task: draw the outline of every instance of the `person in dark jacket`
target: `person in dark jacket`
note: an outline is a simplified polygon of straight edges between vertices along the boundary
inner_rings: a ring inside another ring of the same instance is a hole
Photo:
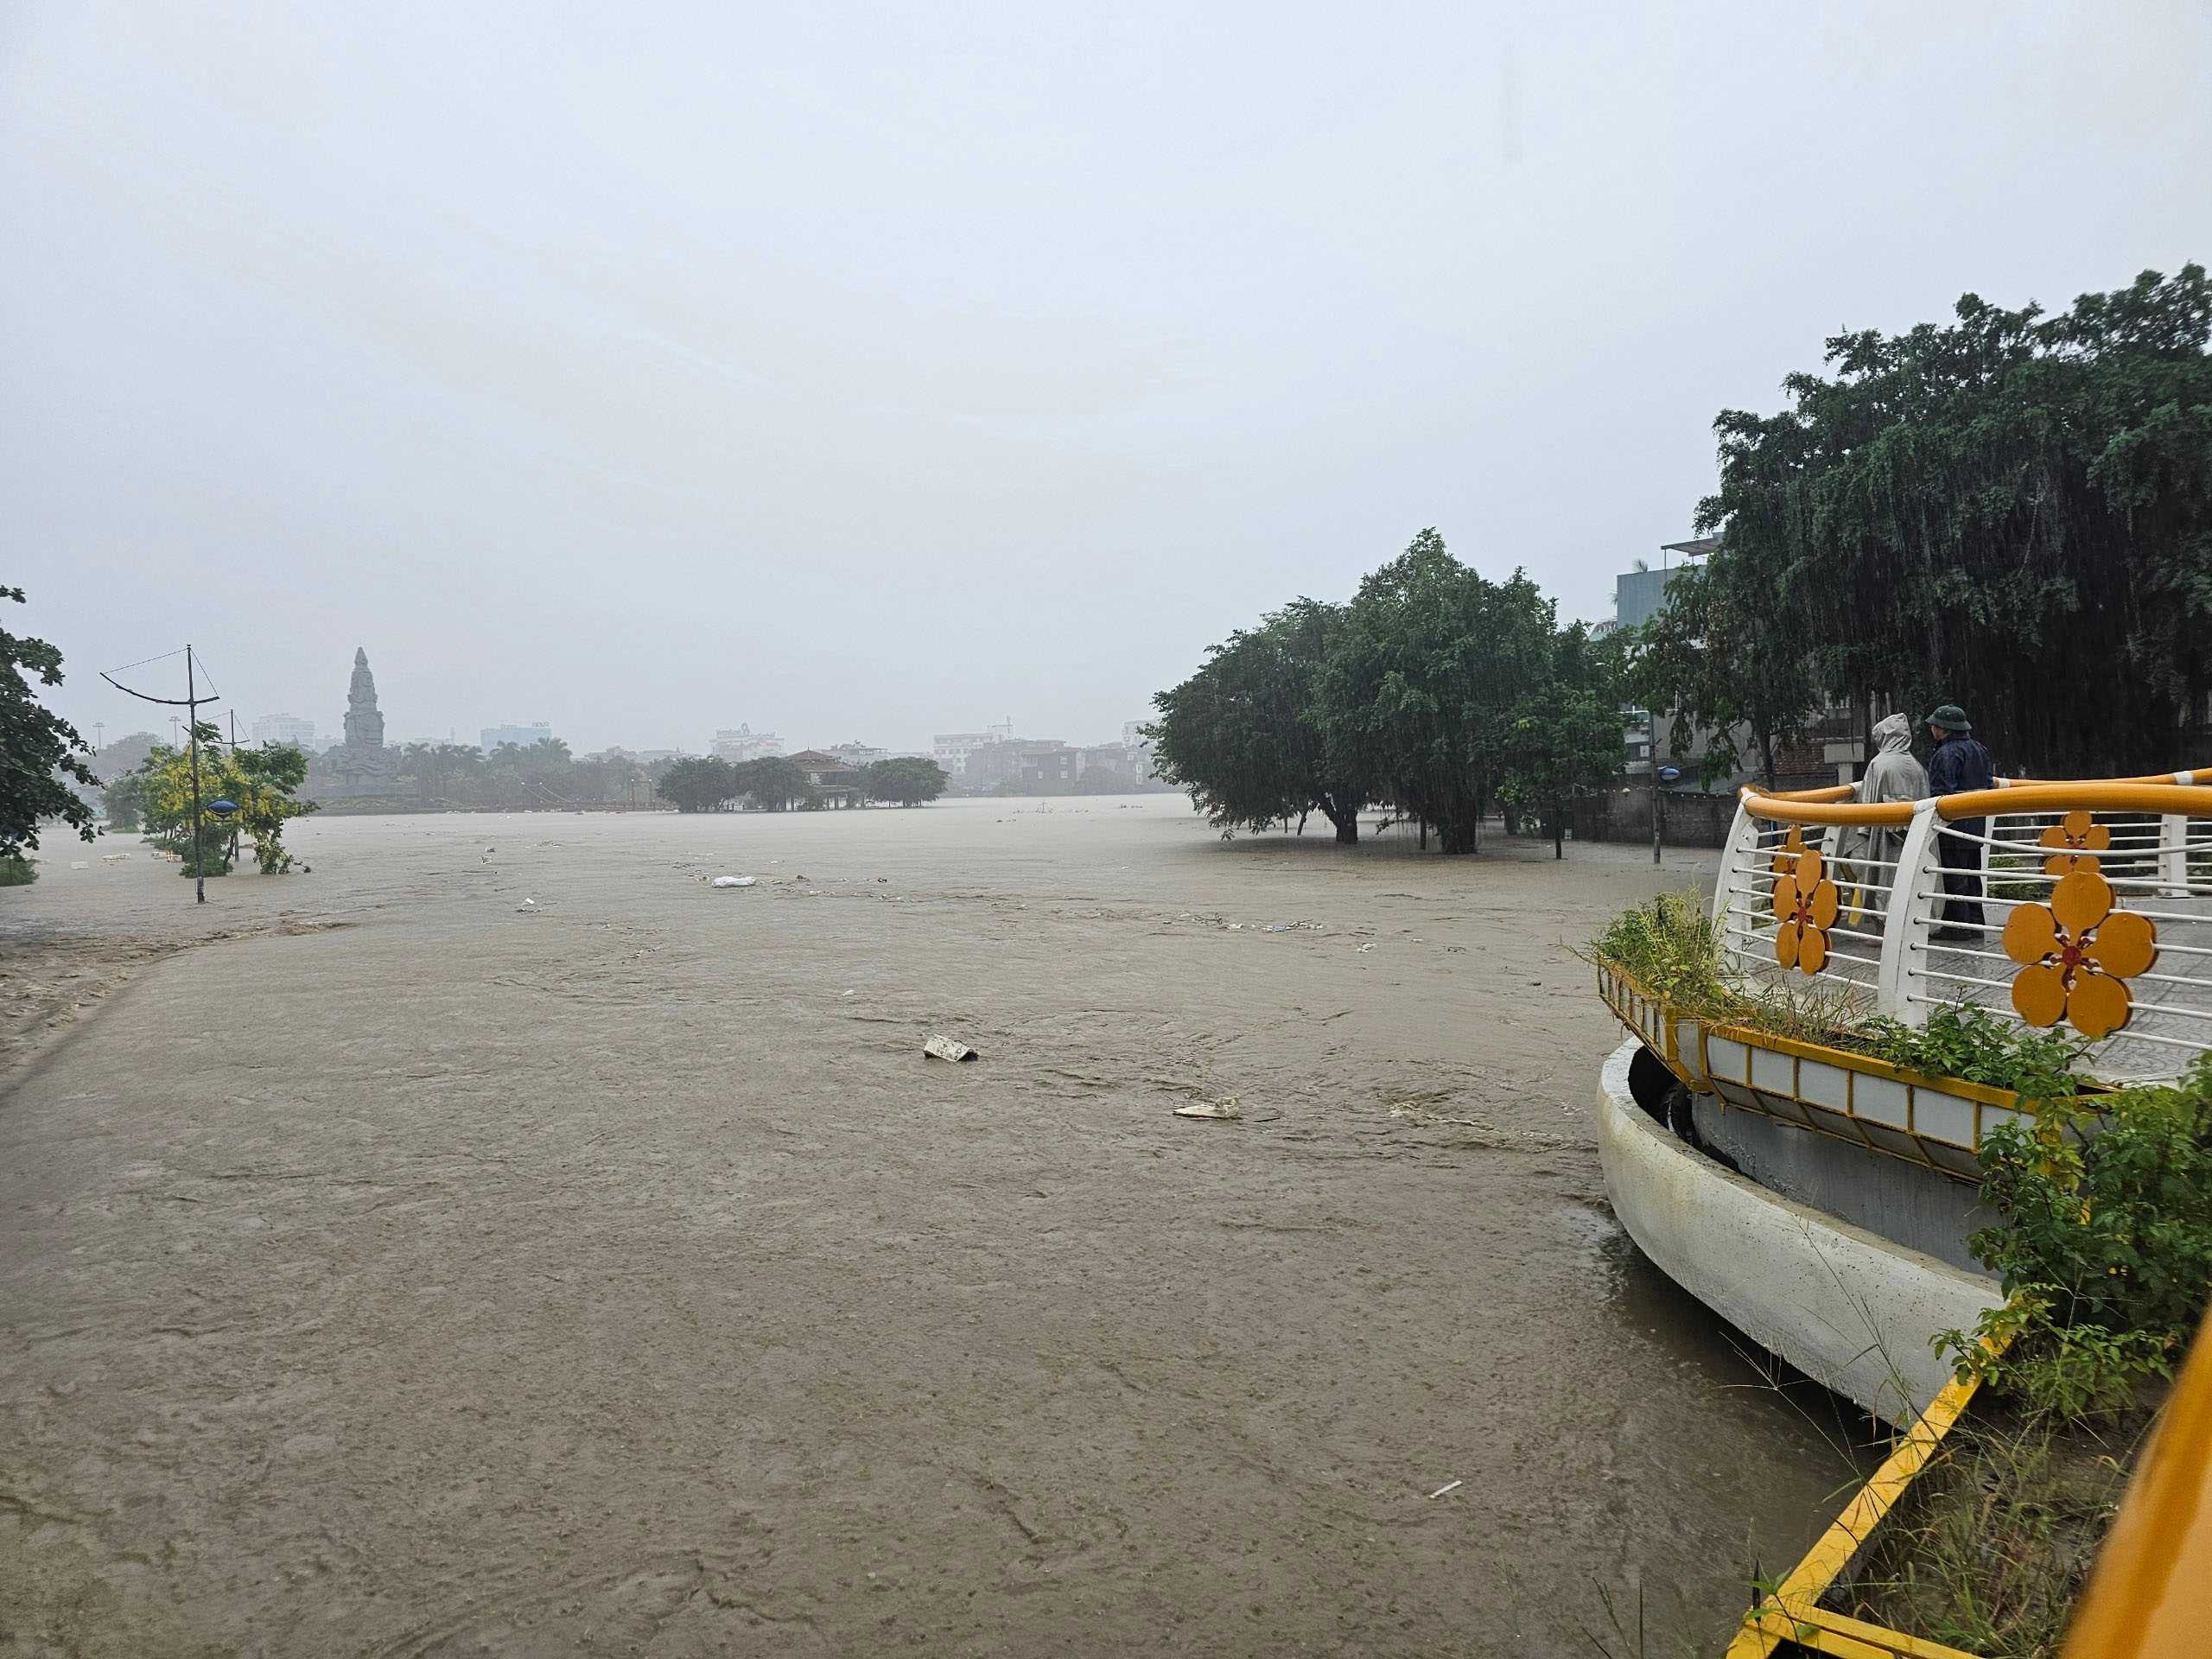
[[[1955,836],[1938,836],[1938,848],[1947,897],[1939,925],[1930,937],[1939,942],[1980,944],[1985,941],[1982,874],[1985,849],[1980,841],[1962,838],[1986,836],[1988,818],[1978,817],[1949,823]],[[1971,723],[1959,705],[1945,704],[1936,709],[1925,721],[1936,747],[1927,768],[1931,792],[1937,797],[1994,788],[1993,761],[1987,749],[1972,736]]]

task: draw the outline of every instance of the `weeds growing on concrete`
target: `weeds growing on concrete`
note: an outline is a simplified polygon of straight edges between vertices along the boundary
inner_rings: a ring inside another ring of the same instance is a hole
[[[1974,1421],[1960,1423],[1885,1526],[1855,1577],[1827,1599],[1839,1611],[1990,1659],[2048,1659],[2057,1654],[2064,1627],[2113,1518],[2141,1435],[2141,1417],[2094,1426],[2035,1411],[2021,1417],[1977,1404]]]

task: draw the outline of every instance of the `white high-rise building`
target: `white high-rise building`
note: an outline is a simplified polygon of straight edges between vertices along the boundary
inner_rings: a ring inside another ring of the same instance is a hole
[[[306,751],[312,751],[315,742],[315,725],[312,720],[281,714],[258,717],[254,722],[252,729],[255,741],[262,745],[276,744],[294,746]]]
[[[1013,724],[1010,720],[1002,725],[981,732],[934,734],[932,756],[950,779],[967,776],[970,758],[977,749],[1013,740]]]
[[[733,762],[741,762],[785,754],[783,741],[773,733],[753,733],[748,724],[742,723],[739,728],[717,730],[709,750],[714,756]]]

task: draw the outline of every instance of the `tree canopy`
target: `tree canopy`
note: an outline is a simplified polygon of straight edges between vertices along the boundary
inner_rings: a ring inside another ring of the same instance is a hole
[[[1335,752],[1363,755],[1395,804],[1434,824],[1447,854],[1475,851],[1482,818],[1498,798],[1508,738],[1516,710],[1545,693],[1553,665],[1555,607],[1521,571],[1503,583],[1491,582],[1452,556],[1433,528],[1420,531],[1404,553],[1365,576],[1346,612],[1344,634],[1332,651],[1322,679],[1323,725]]]
[[[315,803],[295,798],[308,769],[306,756],[296,747],[277,745],[257,748],[227,745],[215,722],[200,721],[195,728],[200,747],[200,848],[208,874],[224,874],[230,868],[226,849],[235,833],[251,842],[261,872],[276,874],[291,868],[292,855],[283,844],[283,827],[292,819],[318,810]],[[147,837],[185,859],[185,874],[194,874],[193,772],[190,751],[156,744],[140,770],[143,785],[137,794]],[[238,810],[227,823],[204,811],[205,803],[225,798],[233,801]]]
[[[1358,813],[1370,798],[1370,782],[1362,769],[1337,758],[1323,729],[1318,678],[1343,625],[1344,607],[1302,597],[1208,651],[1207,660],[1189,680],[1154,697],[1160,718],[1147,728],[1160,777],[1188,790],[1193,803],[1217,827],[1262,830],[1320,810],[1335,827],[1338,842],[1357,842]]]
[[[711,757],[679,759],[664,772],[654,788],[657,796],[675,804],[682,814],[716,810],[734,800],[740,791],[734,767],[725,760]]]
[[[25,850],[38,848],[41,821],[56,817],[87,841],[94,838],[92,809],[70,785],[70,780],[92,789],[100,783],[83,758],[92,751],[74,728],[41,703],[25,675],[26,669],[48,688],[62,684],[61,652],[46,640],[15,635],[0,628],[0,858],[19,860]],[[24,589],[0,585],[0,599],[26,602]]]
[[[1216,824],[1262,828],[1321,810],[1337,826],[1339,841],[1356,842],[1357,813],[1371,799],[1383,799],[1434,824],[1446,852],[1474,851],[1481,817],[1501,800],[1529,805],[1560,825],[1569,798],[1615,775],[1623,754],[1621,649],[1594,640],[1580,624],[1559,627],[1554,606],[1522,573],[1493,582],[1453,557],[1435,530],[1426,529],[1396,557],[1370,574],[1346,606],[1301,599],[1212,649],[1196,675],[1154,699],[1160,717],[1150,729],[1162,775],[1182,785]]]
[[[1784,383],[1789,406],[1770,416],[1730,410],[1718,417],[1720,486],[1698,510],[1698,529],[1724,537],[1704,571],[1675,578],[1642,673],[1648,698],[1717,723],[1738,716],[1770,743],[1828,700],[1864,708],[1877,699],[1920,717],[1939,702],[1959,702],[2007,769],[2048,777],[2158,772],[2212,758],[2203,709],[2212,670],[2212,285],[2193,263],[2171,277],[2145,271],[2128,288],[2082,296],[2064,313],[2003,309],[1967,294],[1948,324],[1839,334],[1827,340],[1827,374],[1795,373]]]
[[[1626,683],[1624,643],[1619,636],[1597,640],[1585,626],[1577,622],[1553,635],[1548,671],[1526,690],[1504,726],[1500,749],[1502,800],[1533,810],[1551,827],[1556,856],[1562,855],[1566,819],[1573,799],[1606,787],[1620,774],[1624,755],[1624,724],[1621,709]]]
[[[870,763],[862,772],[863,787],[868,799],[912,807],[939,798],[949,785],[949,777],[932,758],[914,756],[891,757]]]
[[[768,756],[735,764],[731,769],[735,795],[749,800],[757,810],[782,811],[807,798],[810,789],[805,772],[787,756]]]

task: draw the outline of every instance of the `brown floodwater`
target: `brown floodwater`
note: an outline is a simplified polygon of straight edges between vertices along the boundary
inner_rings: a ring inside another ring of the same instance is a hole
[[[313,874],[212,881],[207,907],[133,842],[48,845],[44,880],[0,894],[10,995],[26,1030],[0,1108],[0,1651],[138,1654],[1409,1653],[1631,1655],[1639,1604],[1651,1655],[1718,1649],[1755,1575],[1786,1567],[1834,1514],[1861,1429],[1816,1389],[1767,1387],[1757,1355],[1636,1254],[1609,1215],[1589,1121],[1599,1065],[1618,1035],[1571,950],[1626,902],[1711,872],[1621,848],[1497,845],[1474,860],[1278,836],[1221,841],[1173,797],[804,815],[312,818],[294,831]],[[924,1059],[932,1032],[976,1046],[972,1065]],[[1234,1122],[1178,1118],[1177,1106],[1234,1101]]]

